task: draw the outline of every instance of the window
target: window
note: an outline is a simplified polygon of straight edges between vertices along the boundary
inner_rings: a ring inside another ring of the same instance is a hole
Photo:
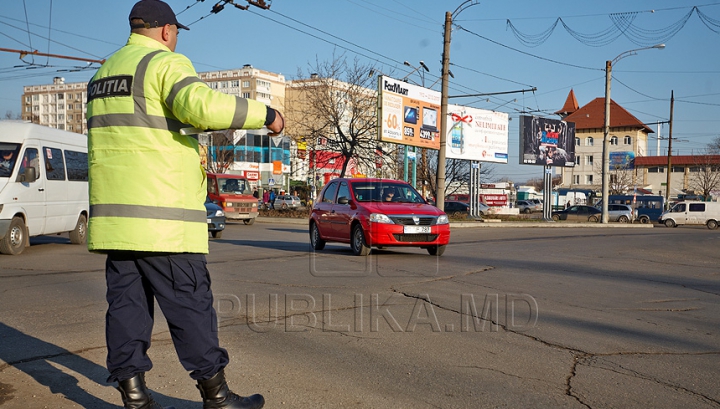
[[[337,198],[344,197],[348,199],[350,199],[350,194],[348,186],[346,182],[342,182],[338,190]]]
[[[591,166],[593,165],[593,157],[592,155],[589,155],[585,156],[586,161],[586,165]]]
[[[618,137],[616,136],[612,136],[610,140],[610,145],[618,145]]]
[[[231,86],[235,88],[239,87],[240,84],[239,80],[234,80],[232,81],[231,82]]]
[[[250,86],[250,82],[248,81],[243,81],[242,84],[243,87],[249,88]]]
[[[664,167],[651,167],[649,168],[648,169],[648,173],[664,173]]]
[[[228,87],[228,83],[227,81],[223,81],[219,83],[219,88],[226,88]]]
[[[672,166],[672,172],[675,173],[684,173],[685,168],[681,166]]]
[[[625,136],[624,139],[624,144],[627,145],[631,145],[632,143],[632,137],[630,136]]]
[[[705,210],[705,203],[690,203],[689,206],[689,211],[692,212],[704,212]]]
[[[327,203],[332,203],[334,202],[335,194],[338,188],[338,183],[334,182],[329,185],[326,189],[323,195],[322,202]]]
[[[250,94],[249,92],[245,92],[241,94],[242,98],[246,98],[247,99],[251,98]]]
[[[73,181],[88,181],[88,166],[87,153],[65,150],[65,156],[67,164],[67,172],[68,180]]]
[[[689,170],[689,172],[693,173],[697,173],[702,171],[702,167],[690,167]]]
[[[64,95],[63,93],[59,93],[58,95],[57,93],[57,100],[64,100]]]
[[[574,175],[574,184],[580,184],[580,175]]]
[[[62,152],[60,149],[44,147],[43,150],[45,158],[46,176],[47,180],[65,180],[65,167],[63,159]]]
[[[580,146],[581,144],[580,139],[581,138],[577,137],[575,139],[575,144],[576,146]]]
[[[586,175],[585,177],[586,181],[586,185],[587,184],[589,185],[593,183],[593,175]]]
[[[588,146],[593,146],[594,144],[594,139],[591,137],[587,137],[586,140],[585,145]]]

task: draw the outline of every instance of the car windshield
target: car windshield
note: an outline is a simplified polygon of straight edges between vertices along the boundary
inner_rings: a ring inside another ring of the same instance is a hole
[[[351,182],[355,200],[362,202],[384,202],[417,203],[426,203],[419,193],[411,186],[407,184],[395,182],[378,181],[378,182]]]
[[[218,178],[217,180],[221,193],[246,194],[250,194],[249,188],[245,180],[241,179],[229,178]]]

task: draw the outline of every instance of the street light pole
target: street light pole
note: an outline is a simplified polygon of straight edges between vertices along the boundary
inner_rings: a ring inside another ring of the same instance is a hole
[[[624,57],[637,54],[638,51],[655,48],[660,49],[665,48],[665,44],[660,44],[649,47],[645,47],[626,51],[620,54],[612,60],[607,60],[605,68],[606,73],[605,86],[605,112],[603,132],[602,170],[602,215],[601,220],[603,224],[609,223],[608,210],[609,188],[609,138],[610,118],[611,100],[610,96],[611,90],[612,66]]]

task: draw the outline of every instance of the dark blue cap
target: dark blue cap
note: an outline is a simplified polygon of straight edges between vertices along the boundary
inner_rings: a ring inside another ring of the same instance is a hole
[[[145,24],[131,24],[131,28],[152,28],[161,27],[167,24],[175,25],[180,29],[189,30],[189,28],[179,23],[174,12],[168,4],[159,0],[141,0],[134,5],[129,16],[129,20],[141,19]]]

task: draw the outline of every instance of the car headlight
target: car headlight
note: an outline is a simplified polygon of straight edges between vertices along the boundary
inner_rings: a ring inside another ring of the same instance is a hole
[[[215,214],[215,217],[224,217],[225,215],[224,211],[222,210],[217,210]]]
[[[448,216],[444,214],[442,215],[440,215],[437,219],[436,224],[440,225],[443,224],[448,224],[449,222]]]
[[[387,215],[380,213],[371,213],[369,219],[371,222],[380,223],[390,224],[394,224],[394,223]]]

